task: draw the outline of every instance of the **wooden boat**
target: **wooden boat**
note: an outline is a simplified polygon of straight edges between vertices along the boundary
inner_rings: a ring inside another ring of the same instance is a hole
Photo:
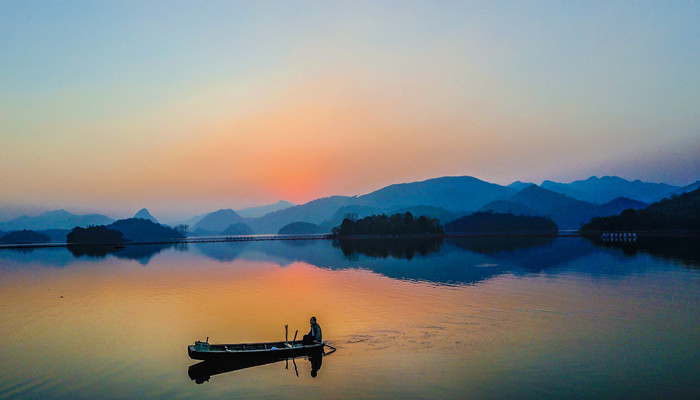
[[[207,342],[196,341],[193,345],[188,345],[188,354],[190,358],[198,360],[211,361],[218,361],[275,360],[314,354],[322,354],[325,342],[304,345],[301,340],[294,340],[292,341],[286,341],[259,343],[215,344],[210,344]]]

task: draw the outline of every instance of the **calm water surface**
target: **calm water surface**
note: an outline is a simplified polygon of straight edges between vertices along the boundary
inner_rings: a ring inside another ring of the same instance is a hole
[[[451,239],[437,242],[361,241],[338,243],[320,240],[189,244],[177,246],[129,246],[121,251],[73,249],[0,250],[0,399],[244,398],[674,398],[700,399],[700,242],[671,240],[661,242],[603,246],[581,238],[533,239]],[[317,316],[325,338],[339,350],[323,358],[317,377],[311,377],[311,361],[301,358],[216,374],[200,384],[190,378],[186,345],[206,338],[219,343],[283,340],[285,323],[290,325],[290,336],[307,333],[309,316]]]

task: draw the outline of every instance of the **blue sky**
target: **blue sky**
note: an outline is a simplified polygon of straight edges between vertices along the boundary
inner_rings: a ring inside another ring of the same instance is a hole
[[[700,6],[699,2],[170,2],[46,2],[8,1],[0,3],[0,184],[4,188],[1,203],[132,213],[144,206],[166,214],[192,214],[218,207],[242,207],[287,199],[298,203],[333,194],[362,194],[388,184],[448,175],[469,175],[504,185],[516,180],[537,182],[547,179],[568,182],[597,174],[683,185],[700,179]]]

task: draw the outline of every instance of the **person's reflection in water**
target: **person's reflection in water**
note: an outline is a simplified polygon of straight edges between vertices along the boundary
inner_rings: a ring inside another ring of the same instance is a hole
[[[311,377],[315,378],[317,375],[318,371],[321,368],[323,355],[322,354],[318,354],[318,355],[311,356],[310,355],[309,360],[311,364]]]

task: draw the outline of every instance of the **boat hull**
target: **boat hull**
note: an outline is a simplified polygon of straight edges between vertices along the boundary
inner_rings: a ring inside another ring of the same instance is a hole
[[[262,361],[268,360],[272,361],[280,359],[296,357],[317,353],[323,353],[324,343],[316,343],[309,345],[303,345],[301,341],[291,341],[289,342],[244,343],[232,344],[205,344],[201,343],[193,345],[188,345],[188,353],[189,357],[196,360],[211,361],[230,361],[234,360],[243,362]]]

